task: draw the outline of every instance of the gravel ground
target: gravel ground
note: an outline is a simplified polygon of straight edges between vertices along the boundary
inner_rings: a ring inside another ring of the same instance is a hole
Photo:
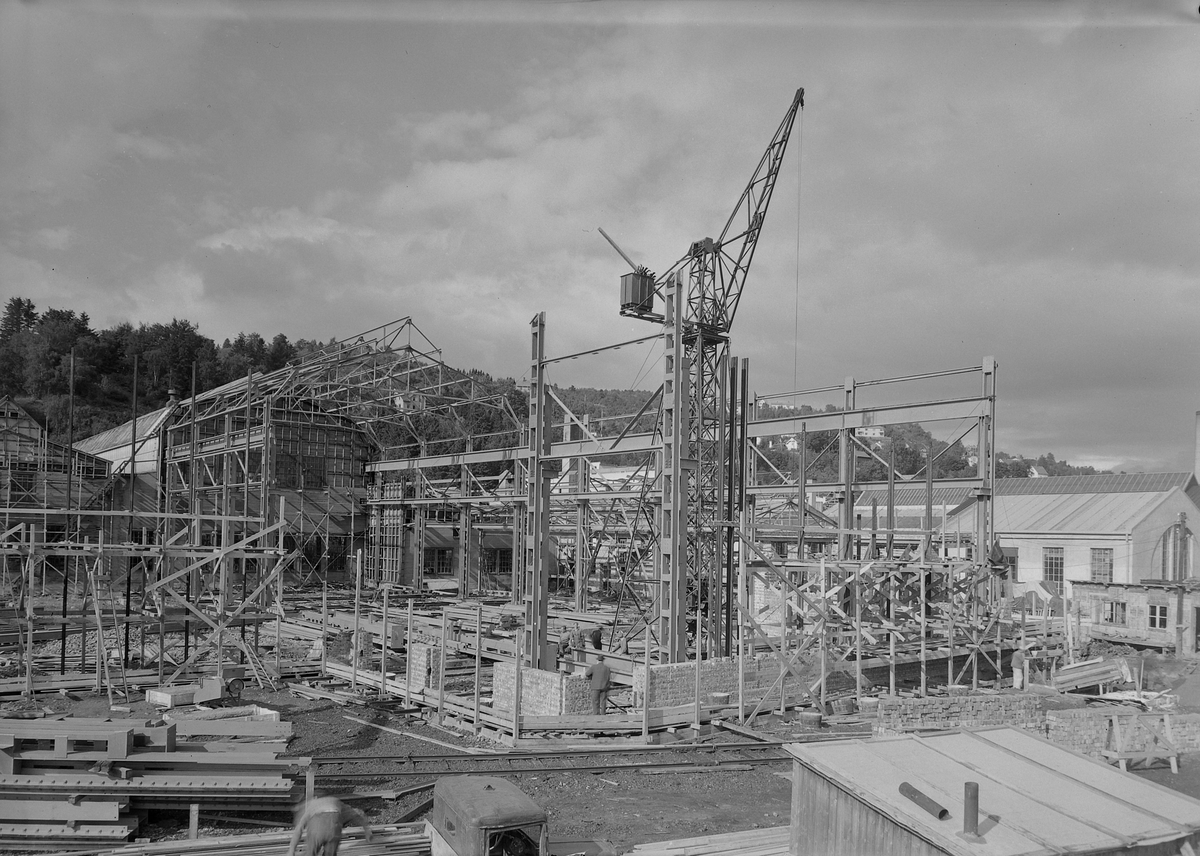
[[[785,825],[790,808],[790,781],[779,775],[791,769],[787,763],[760,765],[752,769],[650,774],[636,771],[507,773],[503,758],[480,763],[480,773],[505,775],[548,812],[552,837],[607,839],[619,853],[640,842]],[[505,750],[490,741],[471,738],[368,707],[297,698],[286,690],[270,692],[248,686],[239,702],[272,708],[294,724],[295,735],[285,750],[288,756],[359,755],[371,760],[337,769],[380,773],[380,779],[336,782],[318,780],[318,791],[343,795],[355,790],[400,790],[437,777],[440,768],[430,763],[428,777],[387,777],[396,764],[380,758],[389,755],[427,756],[450,753],[451,749],[406,736],[396,735],[346,718],[354,717],[449,744]],[[68,712],[81,717],[110,716],[107,695],[88,694],[50,695],[4,704],[4,709]],[[395,799],[359,799],[354,802],[375,823],[396,822],[428,799],[428,791]],[[156,812],[142,834],[155,840],[184,837],[187,826],[186,813]],[[621,760],[676,760],[699,764],[711,763],[711,752],[700,748],[627,757]],[[264,827],[203,819],[202,837],[259,831]],[[151,717],[156,710],[144,701],[133,701],[112,716]],[[781,739],[801,730],[798,725],[760,718],[759,730],[775,727]],[[277,824],[291,823],[286,812],[245,819]],[[719,735],[713,739],[744,740],[736,735]]]

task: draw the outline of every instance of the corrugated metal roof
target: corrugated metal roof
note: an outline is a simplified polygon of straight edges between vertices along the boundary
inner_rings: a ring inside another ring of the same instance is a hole
[[[932,499],[934,508],[938,509],[943,505],[953,508],[971,497],[972,488],[966,486],[956,487],[933,488]],[[894,491],[894,502],[897,507],[924,507],[926,500],[926,490],[923,483],[918,487],[896,487]],[[870,508],[872,500],[876,501],[881,511],[887,507],[887,489],[872,489],[855,494],[855,508]]]
[[[1186,489],[1196,483],[1192,473],[1184,472],[1165,473],[1104,474],[1092,475],[1056,476],[1041,478],[1009,478],[997,479],[994,484],[993,495],[1055,495],[1070,494],[1166,492],[1175,487]]]
[[[91,454],[98,454],[123,446],[128,447],[131,442],[132,419],[126,423],[74,443],[74,449]],[[168,406],[137,416],[137,440],[142,440],[156,432],[172,407]]]
[[[1027,495],[994,497],[992,508],[993,529],[998,533],[1030,532],[1127,533],[1167,495],[1158,491],[1138,493],[1112,493],[1061,495]],[[973,516],[973,508],[963,512]]]
[[[946,853],[1003,856],[1053,852],[1097,853],[1131,849],[1143,842],[1178,841],[1200,829],[1200,802],[1087,758],[1013,727],[934,735],[790,745],[785,748],[803,765],[846,791],[846,799],[857,800],[890,817],[894,823],[932,842]],[[968,843],[960,837],[964,807],[964,783],[978,782],[981,842]],[[948,809],[950,817],[940,821],[898,792],[905,781]],[[877,841],[850,842],[871,853]]]

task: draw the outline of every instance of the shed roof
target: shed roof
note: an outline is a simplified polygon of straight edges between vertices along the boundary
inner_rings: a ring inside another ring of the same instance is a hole
[[[91,454],[99,454],[117,448],[130,446],[133,420],[125,423],[74,443],[74,449]],[[172,409],[172,405],[168,405],[138,416],[136,423],[136,440],[140,441],[155,434]]]
[[[1188,472],[1169,472],[1163,473],[1103,474],[1089,475],[1055,476],[1040,478],[1008,478],[998,479],[994,482],[993,495],[1055,495],[1089,493],[1132,493],[1165,492],[1177,487],[1187,490],[1195,481],[1193,474]]]
[[[935,487],[932,492],[932,504],[935,509],[940,509],[943,505],[952,508],[972,497],[973,488],[966,486]],[[915,507],[924,508],[927,496],[926,486],[922,483],[915,487],[904,487],[897,485],[893,493],[895,506],[900,507]],[[872,488],[856,493],[854,498],[856,508],[870,508],[873,499],[883,513],[887,505],[887,490],[883,488]]]
[[[800,763],[867,805],[948,853],[984,856],[1016,856],[1054,852],[1093,853],[1127,849],[1152,842],[1175,841],[1200,830],[1200,802],[1015,728],[1005,727],[932,735],[792,745],[785,747]],[[962,830],[964,783],[978,781],[981,842],[967,843],[955,833]],[[901,782],[907,782],[948,809],[951,817],[940,821],[898,793]]]
[[[1178,491],[1200,507],[1200,486],[1191,472],[1051,477],[1039,479],[1001,479],[994,482],[992,516],[995,532],[1000,535],[1026,533],[1126,534],[1172,493]],[[975,499],[970,499],[955,509],[947,523],[947,530],[957,527],[956,517],[971,510]]]
[[[999,534],[1024,532],[1127,533],[1164,499],[1165,494],[1158,492],[1100,493],[1065,495],[1024,495],[995,497],[992,512],[994,530]]]

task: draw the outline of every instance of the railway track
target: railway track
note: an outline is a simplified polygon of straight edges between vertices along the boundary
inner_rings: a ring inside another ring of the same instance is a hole
[[[603,747],[571,750],[472,754],[446,753],[419,755],[332,755],[313,757],[317,780],[376,780],[422,776],[433,777],[451,775],[533,773],[638,771],[741,769],[753,766],[788,763],[792,758],[782,748],[784,744],[798,740],[761,742],[755,741],[702,744],[671,744],[663,746]],[[360,769],[368,763],[375,769]]]

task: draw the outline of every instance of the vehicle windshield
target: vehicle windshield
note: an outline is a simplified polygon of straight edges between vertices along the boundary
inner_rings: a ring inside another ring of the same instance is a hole
[[[488,847],[487,856],[540,856],[540,844],[542,829],[540,823],[529,826],[490,831],[488,837]]]

